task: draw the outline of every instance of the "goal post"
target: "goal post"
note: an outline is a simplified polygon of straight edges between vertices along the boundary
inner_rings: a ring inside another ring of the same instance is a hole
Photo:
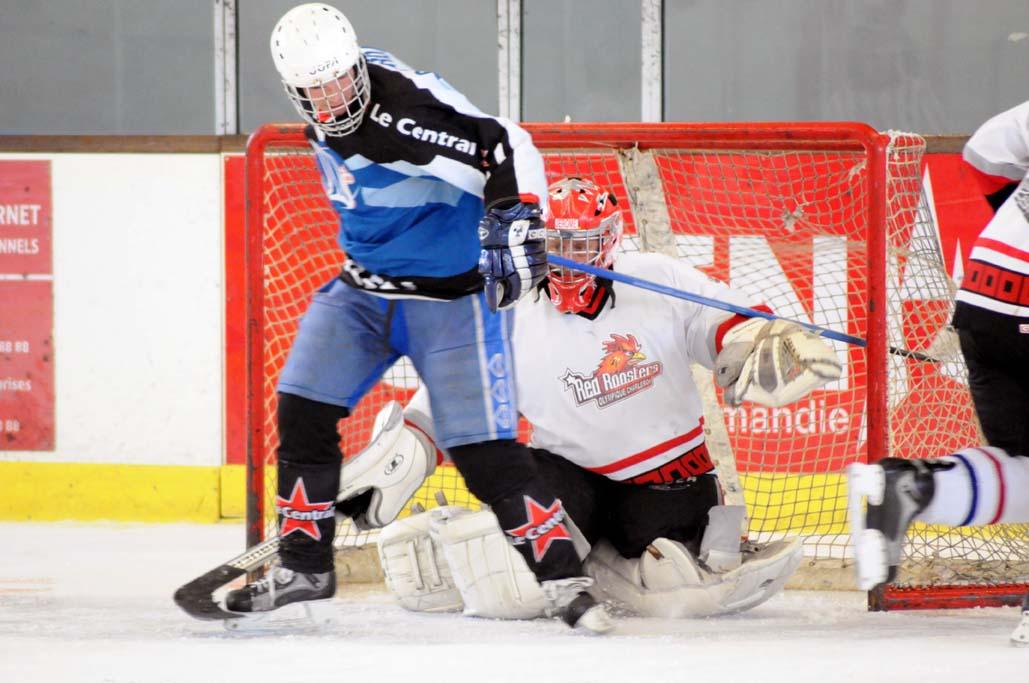
[[[749,537],[761,541],[803,536],[808,587],[853,585],[846,515],[845,464],[893,455],[906,458],[944,455],[981,441],[967,386],[967,369],[949,334],[954,287],[945,269],[931,209],[922,191],[924,141],[916,135],[878,132],[862,123],[801,123],[525,124],[545,159],[548,182],[570,175],[588,178],[612,191],[625,211],[625,250],[659,251],[678,257],[709,275],[748,292],[780,314],[865,339],[866,348],[831,341],[844,368],[843,377],[790,407],[724,406],[720,390],[696,371],[705,401],[705,434],[729,496],[747,504]],[[249,140],[246,162],[247,543],[252,545],[275,531],[275,382],[311,293],[339,274],[343,256],[337,242],[338,220],[323,192],[313,154],[298,124],[262,126]],[[875,609],[1015,604],[1029,583],[1029,535],[1025,524],[959,530],[913,525],[898,583],[869,596]],[[376,411],[390,399],[407,401],[420,381],[409,362],[401,359],[340,426],[343,455],[352,457],[366,445]],[[432,507],[440,490],[451,503],[477,506],[453,467],[443,466],[416,496],[423,506]],[[339,529],[337,544],[357,547],[375,540],[344,525]]]

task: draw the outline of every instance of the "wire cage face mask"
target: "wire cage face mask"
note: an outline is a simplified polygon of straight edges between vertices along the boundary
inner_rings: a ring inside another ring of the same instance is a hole
[[[295,7],[284,14],[274,28],[270,38],[271,55],[290,101],[303,119],[327,135],[337,137],[354,132],[360,125],[370,100],[370,84],[367,64],[353,28],[347,17],[331,6],[318,3],[307,3]]]
[[[362,54],[355,65],[340,77],[328,80],[318,85],[307,87],[294,86],[284,80],[282,85],[294,106],[303,119],[330,136],[344,136],[355,131],[360,125],[370,100],[370,84],[365,59]]]
[[[554,184],[550,188],[550,204],[551,216],[546,230],[548,252],[581,263],[601,268],[609,268],[614,260],[615,250],[622,236],[623,222],[614,197],[588,181],[572,178]],[[595,276],[551,265],[549,269],[549,286],[552,302],[559,311],[573,313],[583,311],[590,305],[596,286]]]

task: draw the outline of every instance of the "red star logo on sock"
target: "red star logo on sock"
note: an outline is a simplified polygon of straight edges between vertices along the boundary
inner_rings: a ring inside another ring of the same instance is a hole
[[[295,531],[301,531],[316,541],[321,540],[321,533],[317,524],[318,520],[334,517],[333,507],[334,501],[312,503],[308,501],[305,485],[302,478],[298,478],[295,483],[290,496],[288,500],[277,495],[276,505],[282,517],[280,536],[285,536]]]
[[[526,510],[527,523],[514,529],[505,530],[507,534],[516,537],[515,544],[519,545],[527,541],[531,543],[535,562],[539,562],[546,553],[550,545],[557,540],[572,540],[564,523],[566,516],[560,500],[556,500],[546,509],[530,496],[523,496]]]

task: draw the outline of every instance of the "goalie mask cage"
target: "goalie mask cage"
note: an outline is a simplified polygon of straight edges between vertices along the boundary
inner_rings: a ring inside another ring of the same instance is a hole
[[[931,207],[922,192],[923,139],[911,134],[882,134],[858,123],[727,124],[526,124],[545,160],[548,182],[573,174],[613,191],[626,217],[623,250],[661,251],[677,256],[711,276],[749,292],[784,317],[804,320],[868,340],[865,348],[831,341],[844,367],[842,378],[793,405],[775,409],[749,404],[727,409],[706,371],[694,372],[705,401],[705,432],[730,500],[746,502],[750,538],[761,542],[794,535],[804,537],[806,587],[852,586],[844,465],[891,455],[908,458],[939,456],[982,442],[967,387],[967,371],[949,326],[954,286],[946,272]],[[312,151],[300,125],[266,125],[250,137],[246,158],[247,442],[247,540],[250,545],[275,532],[275,383],[312,292],[339,274],[338,219],[325,196]],[[1018,604],[1029,580],[1029,543],[1026,525],[950,529],[916,524],[910,529],[898,582],[869,595],[872,608],[888,609]],[[390,398],[406,402],[419,383],[413,367],[402,358],[340,426],[343,456],[353,456],[368,443],[375,414]],[[476,507],[455,469],[444,464],[415,497],[424,507],[433,507],[438,490],[452,503]],[[337,537],[337,546],[359,546],[375,540],[343,523]],[[908,349],[932,360],[902,354]]]

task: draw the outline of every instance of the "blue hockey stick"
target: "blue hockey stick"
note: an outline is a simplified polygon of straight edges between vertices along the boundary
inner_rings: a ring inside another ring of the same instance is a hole
[[[742,306],[692,293],[626,274],[581,263],[548,253],[548,262],[561,267],[579,271],[599,277],[619,282],[734,313],[748,317],[759,317],[770,320],[781,320],[794,323],[824,337],[863,347],[868,346],[864,339],[818,326],[810,323],[784,318],[768,312]]]
[[[796,324],[823,337],[844,342],[864,348],[868,345],[864,339],[805,322],[786,318],[767,312],[737,305],[685,291],[633,276],[581,263],[548,253],[548,263],[622,283],[749,317],[758,317],[770,320],[781,320]],[[890,346],[889,353],[926,362],[939,362],[935,358],[919,352],[902,349]]]

